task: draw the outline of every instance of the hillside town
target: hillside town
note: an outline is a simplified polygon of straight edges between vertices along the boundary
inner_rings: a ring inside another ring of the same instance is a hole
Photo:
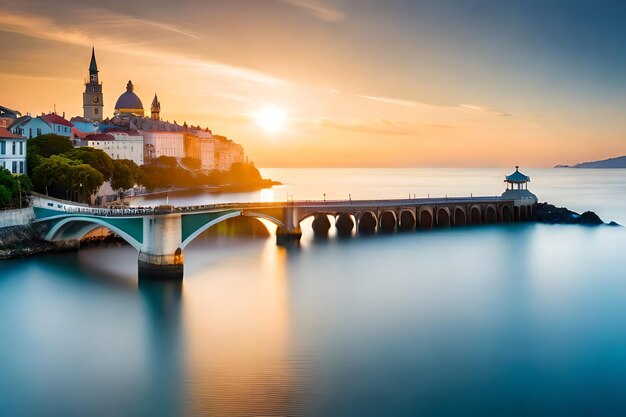
[[[203,175],[230,170],[234,164],[245,164],[244,147],[223,136],[213,134],[209,128],[166,121],[161,118],[161,104],[156,94],[151,103],[148,115],[140,98],[136,93],[132,81],[128,81],[125,90],[116,101],[113,115],[105,118],[103,92],[94,48],[92,50],[88,77],[83,94],[83,115],[69,118],[64,114],[53,113],[37,115],[23,114],[18,110],[0,106],[0,169],[4,168],[14,175],[29,175],[32,167],[27,167],[29,142],[36,138],[51,135],[68,139],[75,150],[85,148],[101,150],[114,161],[131,161],[138,167],[162,161],[175,161],[176,168]],[[106,177],[104,182],[93,195],[92,201],[98,198],[110,201],[117,199],[120,193],[112,188]],[[138,191],[138,186],[122,191],[126,195],[132,195]]]

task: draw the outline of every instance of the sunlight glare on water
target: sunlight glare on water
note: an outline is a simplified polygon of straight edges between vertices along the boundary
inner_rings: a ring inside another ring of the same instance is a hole
[[[100,248],[3,262],[0,283],[0,408],[6,416],[207,416],[381,416],[505,415],[509,416],[620,415],[626,406],[622,383],[626,374],[626,332],[619,319],[626,315],[625,257],[626,233],[623,228],[517,224],[482,226],[380,236],[319,240],[313,238],[310,218],[304,222],[301,247],[278,248],[273,238],[215,237],[195,240],[185,251],[185,277],[182,285],[153,285],[137,282],[137,252],[129,247]],[[410,193],[439,195],[500,194],[505,170],[313,170],[267,169],[263,174],[286,184],[272,190],[235,195],[239,200],[281,200],[290,193],[297,199],[348,198],[404,198]],[[544,200],[580,211],[592,209],[604,219],[626,223],[626,171],[525,170],[532,178],[530,189]],[[174,204],[227,200],[231,195],[169,195]],[[159,200],[143,197],[141,204]]]

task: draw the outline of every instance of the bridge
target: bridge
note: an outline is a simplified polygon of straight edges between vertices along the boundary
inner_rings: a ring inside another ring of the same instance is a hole
[[[536,197],[526,190],[508,190],[502,196],[484,197],[432,198],[374,200],[298,201],[216,204],[186,207],[161,206],[155,207],[106,208],[92,207],[62,200],[56,200],[40,195],[33,196],[32,202],[36,223],[44,224],[44,239],[51,241],[75,240],[98,228],[103,227],[117,234],[139,252],[138,259],[140,277],[157,278],[164,277],[183,278],[184,249],[204,231],[221,222],[241,216],[268,220],[277,226],[276,236],[277,244],[284,245],[299,241],[302,235],[300,224],[304,220],[313,216],[313,229],[316,236],[327,236],[331,225],[329,218],[333,216],[338,235],[386,233],[477,224],[523,221],[531,216]]]

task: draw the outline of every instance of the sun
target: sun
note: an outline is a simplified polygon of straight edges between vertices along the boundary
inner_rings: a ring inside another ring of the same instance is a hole
[[[283,129],[287,121],[287,116],[284,110],[275,106],[266,106],[257,111],[253,116],[258,126],[267,133],[277,133]]]

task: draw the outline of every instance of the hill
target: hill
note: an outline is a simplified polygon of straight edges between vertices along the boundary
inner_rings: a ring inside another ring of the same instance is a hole
[[[597,161],[585,162],[577,164],[572,166],[566,165],[558,165],[554,168],[596,168],[605,169],[626,168],[626,156],[620,156],[622,157],[611,158],[603,160]]]

